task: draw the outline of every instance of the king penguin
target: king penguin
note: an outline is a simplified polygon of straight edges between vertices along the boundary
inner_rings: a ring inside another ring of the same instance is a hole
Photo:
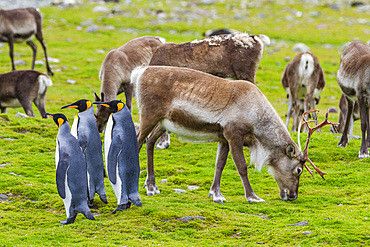
[[[75,108],[80,112],[76,114],[72,127],[71,133],[79,142],[85,158],[87,167],[88,189],[88,205],[93,207],[93,202],[96,192],[102,201],[107,205],[107,198],[104,183],[104,168],[102,152],[102,144],[98,129],[94,115],[94,108],[89,100],[81,99],[69,105],[64,106],[60,109],[69,108]],[[86,148],[82,148],[81,143],[87,142]]]
[[[132,202],[137,206],[142,206],[141,200],[138,191],[139,176],[140,172],[138,149],[138,144],[134,124],[132,120],[131,114],[127,106],[122,101],[116,100],[108,102],[94,102],[94,104],[99,104],[110,109],[111,113],[105,130],[104,145],[105,158],[108,177],[110,181],[117,199],[118,207],[112,213],[124,210],[130,207]]]
[[[77,213],[82,213],[87,218],[91,220],[95,220],[87,204],[87,182],[86,163],[80,146],[76,138],[71,134],[68,119],[62,114],[55,114],[45,113],[52,118],[59,128],[57,138],[55,155],[56,171],[56,180],[58,192],[63,201],[66,211],[67,219],[59,222],[63,225],[74,223]]]

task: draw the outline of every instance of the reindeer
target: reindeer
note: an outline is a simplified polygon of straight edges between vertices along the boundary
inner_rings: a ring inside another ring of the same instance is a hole
[[[168,42],[159,47],[154,53],[149,65],[173,66],[180,67],[185,67],[206,72],[224,78],[233,78],[239,80],[247,80],[254,83],[258,66],[262,56],[264,46],[270,43],[270,38],[262,34],[256,35],[249,35],[245,33],[235,33],[237,34],[218,35],[190,42],[179,44]]]
[[[325,85],[325,80],[323,71],[316,56],[309,52],[303,52],[294,57],[292,61],[288,63],[283,73],[282,80],[282,84],[288,95],[288,109],[286,123],[286,127],[288,128],[290,119],[293,115],[293,122],[292,133],[298,130],[299,119],[302,113],[306,111],[315,109],[315,99],[323,89]],[[314,111],[312,115],[315,115]]]
[[[0,42],[7,42],[9,46],[9,53],[11,60],[12,66],[12,70],[15,70],[14,60],[13,45],[15,43],[20,43],[25,42],[32,48],[33,52],[32,69],[34,69],[35,65],[37,46],[33,43],[32,39],[35,34],[37,40],[41,43],[44,52],[46,64],[48,75],[54,75],[49,65],[47,53],[46,48],[46,44],[43,37],[42,26],[42,18],[39,12],[34,8],[18,8],[20,9],[4,10],[0,10]]]
[[[135,68],[144,64],[148,64],[156,48],[166,42],[164,39],[160,37],[144,36],[131,40],[117,49],[110,51],[106,56],[102,64],[99,75],[101,82],[101,98],[95,94],[95,100],[104,102],[116,99],[117,95],[123,92],[125,93],[126,103],[131,112],[132,108],[133,86],[130,82],[131,71]],[[102,132],[110,114],[109,109],[102,106],[98,105],[95,115],[99,131]]]
[[[153,159],[155,141],[167,130],[177,135],[183,139],[198,142],[218,142],[218,146],[214,179],[209,193],[215,202],[221,203],[225,200],[220,190],[220,179],[230,151],[244,186],[246,199],[250,202],[264,202],[264,200],[258,197],[252,189],[247,176],[247,166],[243,152],[243,146],[249,147],[251,163],[255,164],[256,169],[260,171],[267,164],[280,189],[280,197],[284,200],[295,200],[298,195],[299,178],[302,172],[307,156],[297,146],[274,109],[260,90],[251,82],[238,80],[234,81],[224,79],[202,72],[190,69],[166,66],[148,66],[135,69],[131,76],[131,82],[136,84],[137,99],[140,115],[140,128],[138,134],[139,149],[147,137],[147,151],[148,173],[145,184],[148,196],[160,193],[155,182]]]
[[[345,147],[348,143],[348,129],[349,129],[353,112],[353,108],[356,100],[358,101],[361,122],[362,142],[358,157],[361,159],[364,158],[369,157],[369,153],[367,149],[370,147],[370,129],[369,118],[370,96],[370,45],[360,41],[353,41],[345,48],[341,56],[340,66],[337,75],[337,79],[338,83],[341,88],[343,93],[346,97],[348,105],[348,111],[346,115],[346,119],[342,137],[337,147]]]
[[[14,108],[22,107],[27,115],[31,117],[35,117],[32,108],[32,102],[36,105],[40,113],[43,118],[47,118],[45,107],[45,98],[47,87],[52,86],[52,82],[48,75],[34,70],[22,70],[1,74],[0,75],[0,108],[2,113],[7,113],[7,107]]]

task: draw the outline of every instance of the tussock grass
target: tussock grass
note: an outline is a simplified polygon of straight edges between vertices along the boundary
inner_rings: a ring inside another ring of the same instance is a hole
[[[97,221],[89,221],[79,214],[74,224],[62,227],[58,222],[65,219],[65,209],[56,189],[54,152],[57,128],[51,119],[42,119],[34,106],[36,118],[14,118],[15,113],[24,109],[9,109],[7,114],[0,114],[0,193],[9,196],[7,200],[0,200],[0,246],[156,246],[243,246],[260,244],[289,246],[336,245],[370,245],[370,217],[369,213],[370,191],[370,160],[357,160],[361,140],[351,140],[346,149],[337,148],[338,138],[325,127],[322,133],[316,133],[312,138],[309,154],[314,163],[322,170],[328,173],[324,182],[316,173],[313,178],[306,170],[301,177],[298,200],[286,203],[280,199],[278,185],[264,168],[260,174],[251,164],[249,171],[249,179],[256,194],[266,200],[267,204],[257,203],[250,204],[245,200],[243,186],[230,156],[223,172],[221,190],[228,202],[221,204],[213,203],[207,195],[212,182],[217,143],[195,144],[180,141],[174,136],[169,149],[155,151],[156,178],[161,194],[151,197],[146,196],[146,191],[142,188],[146,175],[146,161],[145,146],[140,154],[140,193],[144,207],[134,207],[116,214],[109,214],[116,208],[116,199],[107,178],[105,182],[108,195],[108,206],[96,199],[97,206],[92,209]],[[82,98],[93,100],[92,90],[100,93],[99,68],[107,52],[134,38],[144,35],[159,35],[172,42],[179,43],[201,38],[204,31],[216,27],[227,27],[256,34],[261,33],[268,35],[273,41],[271,47],[266,47],[256,78],[257,84],[270,101],[284,121],[287,108],[286,95],[279,80],[288,61],[283,60],[286,56],[295,57],[292,47],[297,41],[307,44],[318,57],[324,70],[327,82],[318,108],[324,113],[331,106],[337,107],[340,94],[335,75],[338,68],[342,44],[356,38],[366,41],[370,38],[366,31],[369,25],[358,23],[358,19],[369,19],[365,13],[340,5],[340,10],[335,10],[325,3],[315,6],[299,1],[283,4],[279,2],[253,2],[245,8],[245,1],[220,1],[212,5],[201,5],[199,0],[185,4],[175,1],[158,1],[134,0],[131,5],[117,4],[106,4],[110,8],[117,8],[120,14],[111,15],[92,12],[93,4],[63,9],[53,6],[41,9],[44,16],[44,31],[50,57],[61,59],[59,63],[52,63],[55,75],[52,79],[54,84],[47,92],[47,111],[52,113],[63,112],[72,120],[76,111],[59,109],[62,106]],[[16,69],[30,69],[31,49],[25,45],[15,44],[16,59],[24,59],[27,64]],[[0,48],[0,61],[1,73],[11,69],[7,46]],[[75,29],[89,19],[101,28],[96,32],[88,33]],[[172,12],[179,19],[163,22],[153,13],[161,9],[170,19]],[[197,219],[184,222],[177,220],[186,216],[202,216],[205,220]],[[287,20],[287,16],[293,16],[296,11],[302,11],[302,17],[295,17],[294,21]],[[137,108],[134,101],[133,119],[139,121]],[[355,135],[360,135],[359,122],[355,122]],[[188,193],[182,194],[174,193],[174,189],[184,189]],[[134,28],[135,32],[118,31],[121,28]],[[37,59],[42,61],[43,55],[40,46]],[[337,121],[337,114],[331,114],[330,121]],[[37,65],[36,70],[45,71],[45,66]],[[115,31],[105,29],[107,25],[115,26]],[[195,190],[188,190],[189,185],[200,186]],[[307,225],[299,226],[293,225],[307,220]],[[310,12],[319,12],[319,17],[312,17]],[[249,151],[245,149],[246,158],[249,163]],[[202,13],[193,18],[188,17],[194,13]],[[75,84],[68,83],[67,79],[76,80]],[[161,183],[161,179],[167,179],[168,183]],[[265,18],[257,17],[264,12]]]

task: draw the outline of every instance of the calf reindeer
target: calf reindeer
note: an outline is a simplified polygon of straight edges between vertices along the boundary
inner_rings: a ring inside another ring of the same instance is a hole
[[[2,113],[6,113],[7,108],[15,108],[22,107],[27,115],[31,117],[35,117],[32,108],[32,102],[36,105],[40,113],[43,118],[47,118],[46,114],[45,105],[45,98],[47,87],[52,86],[52,82],[48,75],[34,70],[21,70],[2,74],[0,74],[0,108]]]
[[[35,34],[37,40],[41,43],[44,52],[46,64],[48,75],[54,75],[49,65],[45,42],[43,38],[42,25],[42,18],[40,14],[37,9],[33,8],[20,8],[18,9],[4,10],[0,10],[0,42],[7,42],[9,46],[9,53],[11,60],[12,66],[12,70],[15,71],[14,59],[13,44],[25,42],[32,48],[33,52],[32,69],[34,69],[35,65],[37,46],[33,43],[32,39]]]
[[[303,112],[315,109],[315,99],[323,89],[325,85],[325,80],[323,71],[316,56],[308,51],[297,55],[293,59],[286,67],[283,73],[282,80],[282,84],[288,95],[288,109],[286,123],[286,127],[288,128],[291,116],[293,119],[292,133],[298,130],[299,119]],[[311,113],[315,116],[315,111]]]
[[[117,49],[110,51],[106,56],[102,64],[99,75],[101,82],[101,98],[95,94],[95,100],[105,102],[115,100],[118,94],[125,92],[126,104],[131,112],[132,109],[133,86],[130,82],[131,71],[135,68],[144,64],[148,64],[156,48],[166,42],[164,38],[159,37],[145,36],[131,40]],[[99,131],[102,132],[110,114],[110,110],[108,108],[98,105],[95,115]]]
[[[136,69],[132,72],[131,81],[136,84],[136,90],[141,122],[138,137],[139,148],[141,148],[145,139],[147,138],[147,151],[148,173],[146,181],[147,194],[152,195],[160,193],[155,182],[153,159],[155,141],[167,130],[186,140],[198,142],[218,142],[218,146],[214,179],[209,193],[215,202],[222,203],[225,199],[220,192],[220,183],[222,172],[225,166],[229,151],[230,151],[244,186],[246,199],[250,202],[264,201],[256,195],[252,189],[247,176],[247,166],[243,151],[243,146],[250,147],[250,161],[255,164],[257,170],[261,170],[263,166],[269,165],[271,171],[280,188],[280,197],[284,200],[295,200],[298,195],[299,178],[302,172],[306,159],[291,137],[277,113],[260,90],[252,83],[245,81],[232,81],[224,79],[202,72],[190,69],[165,66],[149,66]]]
[[[361,159],[364,158],[369,157],[369,153],[367,149],[370,145],[370,131],[369,118],[370,96],[370,45],[360,41],[353,41],[345,48],[341,56],[340,66],[337,75],[337,79],[338,83],[341,88],[343,93],[346,97],[348,108],[345,124],[342,136],[338,146],[341,147],[345,147],[348,143],[348,131],[350,127],[351,120],[353,113],[353,109],[356,99],[358,102],[361,122],[362,142],[358,157]]]

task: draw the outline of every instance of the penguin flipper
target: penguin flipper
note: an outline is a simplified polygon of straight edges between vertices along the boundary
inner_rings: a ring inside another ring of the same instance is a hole
[[[116,184],[117,181],[116,172],[118,164],[118,157],[122,149],[122,145],[123,143],[121,137],[118,135],[113,137],[111,143],[108,155],[108,166],[107,170],[109,179],[111,182],[111,183]]]
[[[67,153],[63,153],[59,158],[59,160],[56,173],[56,180],[58,192],[61,198],[64,199],[66,198],[65,185],[65,180],[67,173],[67,171],[70,165],[70,157]]]
[[[88,141],[86,136],[81,136],[80,138],[79,136],[78,142],[79,140],[79,144],[84,154],[85,154],[86,149],[88,145]]]

